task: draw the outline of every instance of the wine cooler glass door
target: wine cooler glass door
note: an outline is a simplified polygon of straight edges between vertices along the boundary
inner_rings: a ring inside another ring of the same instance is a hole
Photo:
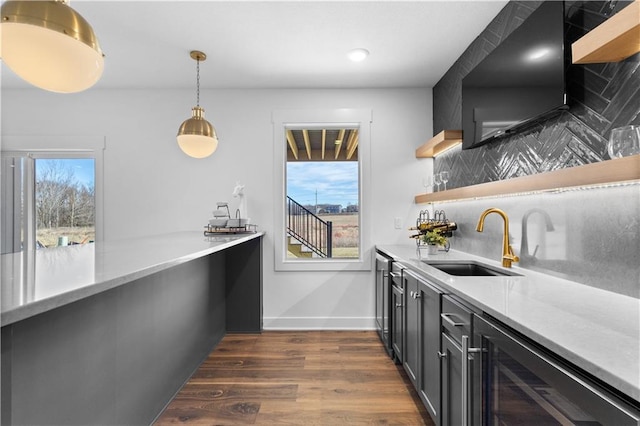
[[[638,425],[640,421],[639,412],[597,385],[582,373],[550,356],[536,347],[507,331],[478,318],[476,330],[477,336],[482,343],[482,355],[484,359],[482,409],[483,425],[514,425]]]

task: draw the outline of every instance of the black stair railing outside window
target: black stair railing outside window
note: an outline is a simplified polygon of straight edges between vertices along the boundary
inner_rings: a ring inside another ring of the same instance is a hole
[[[287,231],[288,235],[296,239],[305,246],[321,257],[332,258],[332,221],[325,221],[309,210],[288,196],[287,197]]]

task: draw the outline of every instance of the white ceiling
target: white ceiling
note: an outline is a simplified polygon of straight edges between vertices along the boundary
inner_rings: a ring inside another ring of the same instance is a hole
[[[508,0],[372,1],[205,1],[114,1],[74,0],[69,4],[93,25],[105,55],[105,72],[95,88],[187,88],[195,86],[195,61],[189,57],[189,50],[203,50],[209,57],[201,65],[201,88],[337,88],[432,87],[503,7]],[[3,63],[2,87],[27,87]],[[363,63],[353,63],[346,58],[347,51],[360,46],[372,53]]]

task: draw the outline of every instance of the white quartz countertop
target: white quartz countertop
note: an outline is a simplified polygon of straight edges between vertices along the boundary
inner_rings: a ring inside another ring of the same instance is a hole
[[[455,295],[537,342],[634,399],[640,402],[640,299],[627,296],[569,281],[515,266],[510,270],[522,276],[470,277],[449,275],[417,259],[415,245],[378,245],[377,249],[384,252],[413,270],[427,276],[435,284],[445,291]],[[452,251],[448,253],[441,252],[428,258],[429,261],[470,260],[503,269],[499,262],[461,252]]]
[[[96,294],[188,261],[202,257],[263,236],[263,232],[243,234],[205,236],[202,232],[180,232],[169,234],[37,250],[33,256],[25,256],[21,253],[1,255],[1,326],[7,325]]]

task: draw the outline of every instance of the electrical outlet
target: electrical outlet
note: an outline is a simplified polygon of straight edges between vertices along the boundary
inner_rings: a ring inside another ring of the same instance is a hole
[[[394,225],[395,229],[402,229],[402,218],[400,217],[395,217],[394,220]]]

